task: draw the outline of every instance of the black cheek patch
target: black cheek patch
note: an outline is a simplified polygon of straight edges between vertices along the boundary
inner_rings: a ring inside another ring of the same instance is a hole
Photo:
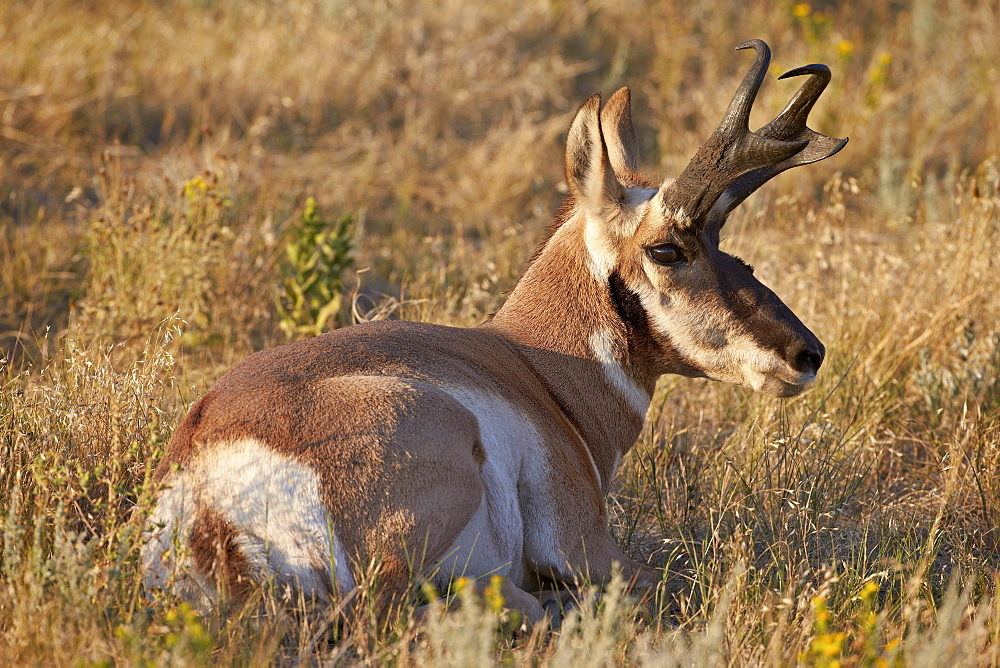
[[[619,317],[635,335],[647,335],[651,332],[647,314],[641,302],[639,295],[629,289],[617,271],[612,271],[608,280],[609,292],[616,311]]]
[[[629,289],[625,282],[617,272],[613,271],[610,275],[608,281],[609,294],[618,315],[630,332],[629,341],[629,355],[644,360],[649,369],[654,365],[661,370],[657,373],[671,372],[691,377],[703,377],[705,373],[678,353],[664,335],[659,334],[651,327],[647,313],[638,294]]]

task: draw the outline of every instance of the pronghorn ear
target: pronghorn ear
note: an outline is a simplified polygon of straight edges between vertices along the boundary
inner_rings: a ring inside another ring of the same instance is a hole
[[[619,180],[638,171],[638,142],[631,118],[630,91],[628,87],[621,87],[610,97],[600,115],[602,131],[608,152],[610,163]]]
[[[565,160],[566,181],[571,195],[590,213],[604,220],[615,217],[626,202],[626,191],[617,179],[611,166],[601,129],[600,112],[601,99],[599,94],[595,94],[584,103],[578,112],[568,132]]]

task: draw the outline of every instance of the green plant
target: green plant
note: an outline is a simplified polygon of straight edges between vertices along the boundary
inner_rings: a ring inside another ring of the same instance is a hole
[[[329,320],[337,315],[342,306],[343,272],[352,265],[355,242],[352,216],[346,215],[332,224],[323,218],[314,199],[310,197],[307,201],[303,214],[292,231],[293,239],[285,245],[285,258],[287,262],[281,289],[277,299],[277,307],[280,318],[279,325],[289,339],[314,336],[323,332]]]

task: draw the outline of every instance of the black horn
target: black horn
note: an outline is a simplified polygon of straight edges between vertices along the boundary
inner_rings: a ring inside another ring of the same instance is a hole
[[[796,154],[776,164],[762,167],[745,174],[729,185],[713,207],[707,218],[708,225],[720,228],[731,211],[765,183],[778,174],[790,168],[812,163],[830,157],[842,149],[848,142],[848,138],[838,139],[821,134],[807,127],[808,115],[831,79],[830,68],[821,64],[812,64],[790,70],[778,78],[783,79],[795,76],[809,75],[809,79],[802,85],[782,112],[772,121],[758,130],[757,134],[776,140],[787,141],[807,141],[806,146]]]
[[[810,65],[790,71],[781,78],[806,74],[811,77],[800,89],[779,116],[758,131],[749,131],[749,115],[770,63],[770,49],[763,40],[755,39],[741,44],[737,49],[753,48],[756,52],[755,60],[739,86],[720,125],[700,148],[679,177],[663,187],[663,201],[668,213],[681,224],[700,226],[720,220],[757,188],[778,173],[791,167],[816,161],[834,154],[846,143],[847,139],[834,139],[815,132],[806,126],[806,117],[830,79],[829,69],[822,65]]]

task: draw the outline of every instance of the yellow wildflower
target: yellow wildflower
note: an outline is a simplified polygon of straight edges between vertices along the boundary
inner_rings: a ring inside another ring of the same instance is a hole
[[[845,636],[845,632],[837,632],[833,633],[827,633],[819,636],[814,639],[812,645],[812,650],[813,654],[831,658],[841,655],[842,646]]]
[[[503,608],[505,604],[505,600],[502,591],[502,587],[504,579],[502,575],[493,575],[490,579],[490,584],[483,592],[484,597],[487,607],[496,612],[500,612]]]

